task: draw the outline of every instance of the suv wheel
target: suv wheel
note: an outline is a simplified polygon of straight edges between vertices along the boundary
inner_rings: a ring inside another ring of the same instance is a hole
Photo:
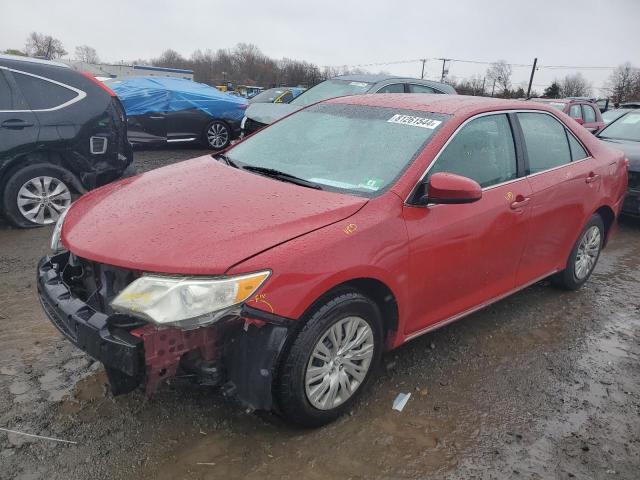
[[[596,266],[603,245],[604,237],[604,225],[602,219],[599,215],[594,214],[587,223],[575,244],[568,259],[567,266],[563,271],[558,273],[552,278],[554,283],[563,288],[570,290],[576,290],[582,286],[588,280]]]
[[[208,147],[214,150],[221,150],[227,147],[231,140],[231,132],[228,126],[224,123],[220,121],[214,121],[209,124],[205,132],[205,142]]]
[[[315,427],[331,422],[350,408],[370,379],[372,372],[380,359],[382,346],[382,324],[380,312],[376,304],[360,293],[350,292],[338,296],[317,308],[293,342],[282,363],[276,390],[279,407],[286,420],[304,427]]]
[[[16,226],[25,228],[42,226],[55,223],[60,215],[68,208],[72,200],[70,185],[62,179],[59,170],[43,165],[31,165],[15,172],[6,183],[3,194],[3,212],[5,217]]]

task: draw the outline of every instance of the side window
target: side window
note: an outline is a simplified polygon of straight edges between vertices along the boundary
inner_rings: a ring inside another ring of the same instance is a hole
[[[569,115],[573,118],[580,119],[582,118],[582,114],[580,105],[579,104],[575,104],[570,107]]]
[[[446,172],[461,175],[477,181],[483,188],[517,178],[517,166],[514,142],[508,118],[505,114],[497,114],[481,117],[471,121],[460,130],[442,152],[429,172],[428,176],[438,172]]]
[[[588,157],[587,153],[583,147],[571,133],[567,131],[566,132],[569,143],[571,154],[572,160],[574,161],[582,159]]]
[[[394,84],[388,85],[383,87],[375,93],[404,93],[404,84],[400,83],[401,84]]]
[[[75,98],[78,94],[74,91],[51,82],[28,75],[14,72],[14,77],[18,86],[26,100],[32,110],[40,110],[53,108],[63,104]]]
[[[518,113],[517,115],[523,132],[524,140],[529,162],[529,173],[535,173],[543,171],[572,162],[571,161],[571,155],[564,126],[550,115],[538,113]]]
[[[583,113],[583,117],[584,121],[588,123],[591,122],[596,122],[596,115],[594,109],[589,105],[584,104],[582,105]]]
[[[409,93],[438,93],[432,88],[424,85],[410,84],[409,85]]]
[[[15,109],[14,104],[14,96],[10,86],[1,69],[0,71],[0,110],[11,110]]]

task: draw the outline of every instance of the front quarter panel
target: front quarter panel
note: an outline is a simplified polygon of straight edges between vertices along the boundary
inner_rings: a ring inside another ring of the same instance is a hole
[[[227,274],[238,274],[268,269],[272,269],[272,275],[247,304],[253,307],[298,321],[314,302],[331,289],[350,280],[365,278],[377,280],[385,284],[394,294],[399,310],[398,332],[402,332],[403,323],[402,318],[406,302],[407,280],[407,233],[402,214],[402,201],[391,191],[369,202],[359,211],[351,217],[289,241],[251,258],[231,268]],[[402,343],[400,338],[389,339],[392,344]]]

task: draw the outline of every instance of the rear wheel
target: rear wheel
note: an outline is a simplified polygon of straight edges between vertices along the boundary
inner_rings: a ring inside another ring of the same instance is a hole
[[[582,286],[588,280],[596,266],[603,245],[604,237],[604,224],[602,219],[599,215],[594,214],[587,223],[580,235],[573,248],[569,257],[565,270],[556,274],[553,278],[553,283],[565,289],[576,290]]]
[[[353,292],[339,295],[316,309],[307,323],[295,339],[283,361],[276,387],[279,407],[286,420],[304,427],[315,427],[331,422],[345,412],[362,392],[381,356],[382,342],[382,324],[380,312],[376,304],[359,293]]]
[[[59,170],[46,165],[30,165],[13,173],[6,183],[3,194],[3,214],[14,225],[25,228],[42,226],[55,223],[60,215],[68,208],[72,200],[71,188],[68,181],[64,180]]]
[[[214,150],[221,150],[225,148],[230,144],[231,138],[231,132],[229,127],[224,122],[218,121],[213,121],[207,126],[204,137],[205,142],[208,147]]]

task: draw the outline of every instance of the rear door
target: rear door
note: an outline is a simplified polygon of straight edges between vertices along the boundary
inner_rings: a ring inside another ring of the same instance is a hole
[[[513,289],[518,264],[527,238],[530,188],[522,167],[519,163],[510,120],[506,113],[479,116],[471,120],[458,130],[427,171],[425,178],[437,172],[455,173],[476,180],[483,188],[483,198],[474,203],[453,205],[404,206],[404,215],[409,237],[410,260],[409,281],[412,303],[406,317],[410,319],[406,333],[410,335],[444,321],[508,292]]]
[[[127,117],[128,138],[131,143],[144,144],[164,144],[167,139],[167,114],[163,112],[151,112],[140,115],[132,115]]]
[[[517,277],[517,284],[522,285],[542,278],[564,267],[570,252],[590,212],[595,211],[600,193],[602,173],[600,167],[577,138],[553,115],[543,112],[519,112],[516,116],[522,133],[528,180],[532,191],[530,203],[531,207],[531,233],[528,237]]]
[[[19,90],[10,72],[0,66],[0,171],[5,167],[4,162],[34,149],[38,140],[39,126],[36,116],[30,109]]]

